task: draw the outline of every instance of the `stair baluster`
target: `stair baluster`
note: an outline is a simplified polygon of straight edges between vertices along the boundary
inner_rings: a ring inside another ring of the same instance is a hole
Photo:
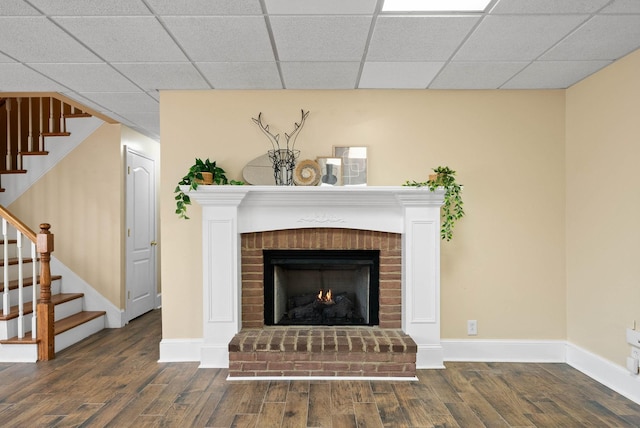
[[[49,132],[54,132],[54,122],[55,124],[54,117],[54,100],[51,96],[49,99]]]
[[[30,246],[31,248],[32,268],[32,276],[33,280],[32,287],[32,306],[37,302],[38,294],[38,280],[37,282],[38,274],[37,269],[39,265],[37,261],[38,260],[36,247],[36,243],[31,242]],[[37,339],[37,311],[32,309],[31,327],[32,337],[34,340]]]
[[[44,118],[43,107],[44,101],[42,97],[40,97],[39,100],[39,128],[38,133],[39,137],[38,144],[38,151],[43,152],[44,150],[44,131],[45,133],[44,126]]]
[[[29,152],[33,151],[33,116],[32,103],[32,99],[30,96],[28,99],[28,138],[28,142],[27,147]]]
[[[7,123],[7,130],[6,153],[6,159],[5,163],[7,171],[12,169],[11,155],[11,128],[12,130],[11,123],[11,108],[12,104],[11,99],[7,99],[5,104]]]
[[[18,230],[16,233],[16,244],[18,263],[18,338],[22,339],[25,335],[24,328],[24,277],[23,270],[24,266],[23,262],[22,243],[22,233]]]
[[[9,267],[8,246],[9,241],[7,225],[7,221],[4,217],[2,220],[2,233],[4,245],[3,246],[3,288],[3,314],[8,314],[10,310],[9,280]]]
[[[59,125],[59,129],[61,133],[65,133],[66,131],[66,124],[64,116],[64,108],[65,104],[61,99],[60,101],[60,110]]]
[[[21,170],[22,168],[22,159],[19,153],[21,149],[20,144],[22,141],[22,101],[21,97],[16,98],[17,104],[17,143],[18,141],[17,150],[18,154],[16,160],[17,161],[16,165],[16,169]]]

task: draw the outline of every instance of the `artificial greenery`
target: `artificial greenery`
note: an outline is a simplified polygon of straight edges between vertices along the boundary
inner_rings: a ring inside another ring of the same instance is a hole
[[[211,162],[208,158],[204,161],[196,157],[194,164],[190,167],[188,172],[178,183],[174,191],[176,203],[176,209],[175,213],[181,218],[186,219],[190,218],[186,215],[187,205],[191,204],[190,197],[180,189],[180,185],[189,185],[189,191],[195,191],[199,185],[199,181],[203,180],[202,172],[208,172],[213,174],[213,183],[221,185],[228,184],[241,185],[245,182],[233,180],[229,181],[226,176],[224,170],[216,165],[216,161]]]
[[[441,186],[445,191],[442,211],[441,238],[448,241],[452,239],[455,222],[460,219],[465,215],[461,196],[462,186],[456,182],[455,177],[456,171],[452,170],[448,167],[439,166],[433,169],[436,178],[431,178],[425,182],[407,181],[404,186],[427,187],[432,191],[434,191]]]

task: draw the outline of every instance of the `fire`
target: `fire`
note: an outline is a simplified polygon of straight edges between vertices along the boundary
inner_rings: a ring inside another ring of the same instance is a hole
[[[317,299],[322,302],[331,303],[333,303],[332,296],[332,291],[330,288],[326,293],[321,289],[317,295]]]

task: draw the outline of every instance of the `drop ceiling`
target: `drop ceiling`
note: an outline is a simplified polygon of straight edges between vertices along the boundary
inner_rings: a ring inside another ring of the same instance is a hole
[[[423,89],[519,89],[566,88],[640,47],[640,0],[492,0],[484,13],[381,13],[383,0],[0,0],[0,92],[58,91],[155,139],[159,139],[159,90],[172,89],[347,89],[384,88]]]

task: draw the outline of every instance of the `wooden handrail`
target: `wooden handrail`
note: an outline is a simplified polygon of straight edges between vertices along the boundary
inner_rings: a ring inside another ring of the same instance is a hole
[[[19,231],[31,241],[31,242],[36,243],[37,241],[37,237],[36,233],[32,230],[19,219],[4,207],[5,206],[0,205],[0,216],[6,219],[8,223],[9,223]]]

